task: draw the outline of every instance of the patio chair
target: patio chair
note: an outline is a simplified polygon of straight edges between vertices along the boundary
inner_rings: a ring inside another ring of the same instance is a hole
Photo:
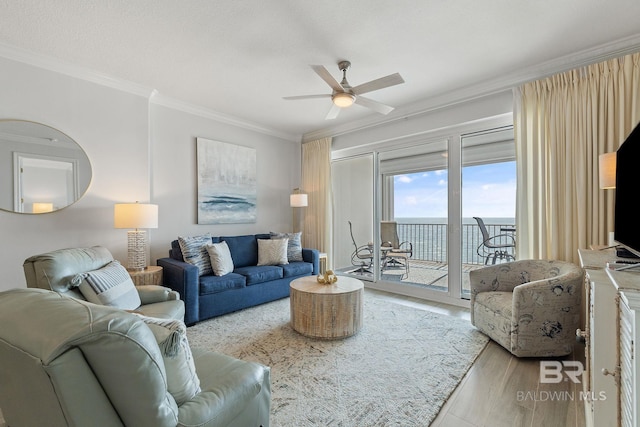
[[[356,242],[353,234],[352,225],[351,221],[348,221],[349,225],[351,238],[355,249],[351,257],[351,261],[353,265],[359,267],[355,270],[350,271],[350,273],[356,273],[361,274],[368,273],[372,273],[371,268],[373,261],[373,246],[368,244],[359,246]]]
[[[489,260],[492,260],[492,264],[495,264],[497,260],[510,261],[514,261],[515,257],[512,252],[515,248],[515,239],[513,235],[509,234],[501,234],[490,237],[485,224],[481,218],[477,217],[472,217],[476,220],[482,234],[483,242],[477,247],[477,254],[481,257],[485,259],[485,265],[489,264]]]
[[[397,221],[381,221],[380,225],[381,229],[381,239],[382,245],[393,248],[385,254],[388,259],[386,265],[389,266],[404,266],[412,255],[413,251],[412,243],[407,241],[401,242],[399,240],[397,229]],[[403,259],[405,260],[403,264]]]

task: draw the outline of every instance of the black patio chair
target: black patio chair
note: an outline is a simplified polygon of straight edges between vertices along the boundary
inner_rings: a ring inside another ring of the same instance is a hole
[[[348,221],[349,225],[351,238],[355,249],[351,256],[351,261],[353,265],[359,267],[355,270],[350,271],[350,273],[356,273],[361,274],[368,273],[372,273],[371,269],[373,261],[373,247],[370,245],[359,245],[357,244],[353,235],[352,225],[351,221]]]
[[[495,264],[497,260],[511,261],[511,260],[515,261],[515,256],[512,254],[515,249],[515,237],[511,234],[501,234],[493,236],[489,235],[487,228],[483,220],[478,217],[473,217],[477,222],[482,234],[483,242],[477,247],[477,254],[481,257],[485,259],[485,265],[489,264],[489,260],[493,260],[491,264]]]

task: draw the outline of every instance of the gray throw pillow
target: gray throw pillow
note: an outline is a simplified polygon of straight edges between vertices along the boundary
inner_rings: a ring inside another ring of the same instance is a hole
[[[206,246],[211,262],[212,268],[215,275],[220,276],[233,272],[234,266],[228,245],[225,241],[218,243],[211,243]]]

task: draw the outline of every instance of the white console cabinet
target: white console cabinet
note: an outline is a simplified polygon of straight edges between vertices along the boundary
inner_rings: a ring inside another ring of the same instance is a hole
[[[619,350],[619,359],[620,381],[619,398],[621,427],[636,427],[640,421],[640,408],[638,400],[639,374],[640,366],[638,356],[638,333],[640,329],[640,272],[623,272],[606,270],[619,292],[619,328],[618,333],[620,341]]]
[[[585,358],[586,364],[583,379],[585,402],[585,418],[588,427],[617,427],[619,410],[617,377],[613,375],[616,371],[618,357],[617,352],[618,342],[616,333],[618,312],[617,303],[617,291],[605,270],[606,263],[615,257],[615,252],[611,250],[603,251],[579,250],[581,264],[586,272],[586,280],[584,296],[586,304]]]
[[[638,399],[640,364],[637,356],[638,352],[637,346],[640,329],[640,267],[633,272],[615,271],[606,268],[606,264],[615,260],[615,250],[579,250],[580,261],[587,274],[586,290],[587,329],[584,334],[586,341],[586,362],[584,383],[586,396],[592,397],[585,400],[587,426],[614,426],[633,427],[640,426],[640,407]]]

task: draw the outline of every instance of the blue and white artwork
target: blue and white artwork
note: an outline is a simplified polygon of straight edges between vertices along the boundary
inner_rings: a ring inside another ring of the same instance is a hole
[[[198,224],[247,223],[256,222],[256,149],[202,138],[197,138],[198,207]]]

